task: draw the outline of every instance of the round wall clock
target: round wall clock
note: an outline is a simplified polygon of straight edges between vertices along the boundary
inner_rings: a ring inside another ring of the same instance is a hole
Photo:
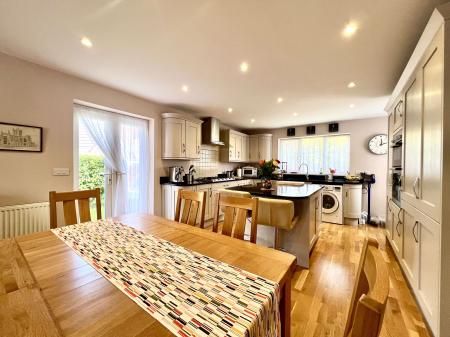
[[[368,147],[369,151],[373,153],[373,154],[380,155],[386,154],[388,150],[388,136],[385,134],[379,134],[374,136],[370,139],[368,143]]]

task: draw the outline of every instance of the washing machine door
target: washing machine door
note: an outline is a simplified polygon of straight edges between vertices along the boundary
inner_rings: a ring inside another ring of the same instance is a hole
[[[322,196],[322,212],[326,214],[331,214],[335,212],[339,207],[339,202],[336,196],[332,193],[325,191]]]

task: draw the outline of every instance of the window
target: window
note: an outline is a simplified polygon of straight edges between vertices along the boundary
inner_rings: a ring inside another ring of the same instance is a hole
[[[307,137],[285,138],[279,139],[278,147],[279,161],[287,163],[287,172],[298,172],[300,164],[304,163],[308,165],[310,174],[328,173],[328,169],[332,168],[336,169],[336,174],[346,174],[350,167],[350,135],[332,135],[328,136],[315,136]],[[304,167],[301,172],[306,172]]]

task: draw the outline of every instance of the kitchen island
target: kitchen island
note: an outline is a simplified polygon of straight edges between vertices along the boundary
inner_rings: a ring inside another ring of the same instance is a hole
[[[274,183],[273,188],[269,190],[263,189],[261,184],[230,187],[230,190],[247,192],[255,197],[291,200],[294,204],[294,218],[296,222],[294,226],[291,230],[278,229],[278,237],[279,245],[281,249],[296,256],[298,265],[305,268],[309,268],[309,255],[318,237],[319,228],[321,221],[321,194],[322,186],[314,184],[305,184],[301,186],[294,186]]]

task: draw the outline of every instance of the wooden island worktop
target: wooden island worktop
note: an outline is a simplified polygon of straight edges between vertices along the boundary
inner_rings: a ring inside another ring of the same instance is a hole
[[[321,222],[321,205],[322,185],[314,184],[306,184],[299,186],[279,184],[275,181],[272,189],[268,190],[261,188],[261,184],[239,186],[228,188],[230,190],[247,192],[255,197],[291,200],[294,204],[294,216],[297,220],[295,226],[290,230],[278,229],[278,238],[281,249],[294,255],[297,257],[297,265],[305,268],[309,268],[309,256],[310,252],[318,238],[319,227]]]

